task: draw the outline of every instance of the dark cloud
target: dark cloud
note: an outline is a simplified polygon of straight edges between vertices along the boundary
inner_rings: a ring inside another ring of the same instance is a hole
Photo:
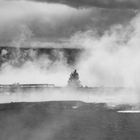
[[[43,2],[58,3],[70,5],[70,6],[82,8],[83,7],[95,7],[108,8],[112,8],[127,9],[139,9],[140,7],[140,0],[33,0],[36,1]]]

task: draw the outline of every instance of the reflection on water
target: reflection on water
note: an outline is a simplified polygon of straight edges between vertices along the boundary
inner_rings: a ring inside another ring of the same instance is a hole
[[[118,113],[140,113],[140,110],[121,110],[123,111],[118,111]]]

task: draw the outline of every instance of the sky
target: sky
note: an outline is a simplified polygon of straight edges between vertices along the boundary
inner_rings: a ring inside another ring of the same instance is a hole
[[[85,32],[91,30],[95,32],[100,36],[105,32],[115,25],[121,24],[122,26],[126,26],[129,21],[137,15],[135,14],[139,11],[140,3],[138,0],[103,0],[105,1],[99,0],[31,0],[0,0],[0,45],[3,46],[7,45],[11,46],[16,45],[22,47],[23,43],[20,42],[29,42],[34,46],[56,46],[58,47],[63,46],[74,47],[69,43],[76,33]]]

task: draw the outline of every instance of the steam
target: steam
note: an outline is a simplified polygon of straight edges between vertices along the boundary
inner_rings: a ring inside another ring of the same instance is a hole
[[[35,89],[23,91],[23,90],[11,93],[12,92],[5,92],[2,94],[0,94],[0,103],[11,102],[34,102],[53,101],[82,101],[88,103],[105,103],[109,105],[110,106],[116,106],[122,104],[128,104],[133,106],[137,106],[139,103],[139,98],[137,94],[134,89],[129,88],[127,89],[118,90],[103,88],[97,88],[93,89],[93,91],[86,92],[80,91],[76,89],[62,88],[58,88],[54,89]]]
[[[28,26],[23,24],[23,25],[20,26],[19,31],[17,35],[17,37],[14,37],[16,38],[12,41],[11,46],[15,46],[16,48],[25,47],[29,46],[30,44],[31,38],[33,37],[33,33],[32,32],[29,28]]]
[[[90,9],[79,9],[74,8],[61,4],[52,4],[39,2],[27,1],[20,1],[14,0],[10,1],[5,0],[1,0],[0,3],[0,17],[1,21],[0,26],[0,44],[2,45],[13,44],[18,42],[18,40],[21,36],[21,29],[23,32],[24,28],[28,34],[27,37],[31,32],[31,37],[32,41],[40,42],[40,41],[44,40],[47,42],[52,41],[63,40],[63,38],[66,38],[70,36],[73,31],[78,30],[73,26],[78,26],[80,22],[80,26],[78,28],[82,26],[82,27],[89,23],[92,10]],[[97,12],[95,12],[95,15],[97,15]],[[26,44],[24,41],[24,45]],[[83,21],[85,20],[86,22]]]
[[[139,41],[140,31],[138,23],[140,19],[138,14],[138,16],[131,21],[129,25],[125,26],[117,25],[116,26],[111,28],[111,30],[107,31],[102,37],[96,36],[92,30],[80,35],[80,41],[83,46],[87,49],[86,53],[82,56],[81,62],[78,66],[81,76],[81,80],[86,84],[93,86],[95,85],[100,86],[111,86],[132,87],[139,87],[140,64],[139,60],[140,58],[140,54]]]
[[[36,4],[33,2],[21,1],[19,11],[22,9],[20,13],[15,10],[15,4],[19,6],[15,0],[12,7],[14,17],[10,16],[11,19],[16,19],[16,26],[18,22],[18,28],[13,34],[8,32],[8,35],[12,34],[13,36],[9,46],[16,46],[11,52],[6,48],[4,46],[0,52],[0,84],[12,84],[16,83],[25,84],[55,84],[56,88],[38,89],[29,89],[25,90],[17,89],[16,92],[5,91],[5,92],[0,91],[0,103],[21,102],[32,102],[55,101],[81,101],[89,103],[105,103],[110,106],[115,106],[122,104],[127,104],[137,107],[137,111],[138,114],[140,98],[139,94],[140,90],[140,46],[139,48],[140,28],[139,24],[140,18],[139,12],[136,17],[132,21],[126,25],[116,25],[112,27],[102,35],[99,35],[95,29],[89,27],[86,31],[79,31],[73,34],[67,40],[62,37],[65,33],[61,36],[63,39],[60,41],[53,41],[54,37],[50,43],[46,38],[46,42],[38,41],[30,25],[22,22],[24,18],[19,20],[19,17],[25,17],[29,20],[30,15],[37,15],[39,11],[39,16],[43,14],[43,23],[48,24],[42,28],[47,27],[48,34],[53,31],[59,36],[59,29],[60,25],[64,26],[69,23],[70,19],[74,16],[74,20],[80,18],[78,25],[85,17],[91,15],[90,10],[83,9],[79,10],[62,5],[52,5],[40,3]],[[47,108],[43,104],[39,108],[35,105],[24,106],[22,111],[10,111],[1,109],[1,127],[2,132],[1,139],[12,139],[16,140],[22,138],[34,140],[41,139],[51,139],[63,129],[69,129],[69,124],[74,122],[70,114],[63,114],[62,109],[59,113],[55,112],[58,109],[53,106]],[[78,48],[84,50],[73,65],[67,64],[67,56],[60,50],[55,50],[49,55],[44,53],[39,56],[36,48],[40,46],[46,48],[59,48],[64,47],[74,49]],[[66,87],[69,76],[73,69],[77,69],[80,76],[81,83],[85,89],[83,90],[79,90]],[[9,28],[9,20],[8,16],[3,16],[1,11],[0,17],[3,17],[2,23],[8,23]],[[81,104],[79,103],[71,107],[77,111]],[[0,37],[6,38],[7,34],[4,36],[1,31],[6,28],[0,28]],[[118,113],[126,113],[135,112],[130,110],[130,111],[121,111]],[[30,46],[30,49],[26,49],[22,53],[21,48],[26,48]],[[93,87],[93,89],[88,91],[86,86]],[[54,119],[49,113],[55,115]],[[30,4],[31,9],[25,4]],[[76,121],[81,118],[77,116]],[[0,24],[0,26],[5,27],[7,26]],[[56,25],[56,16],[58,21]],[[10,54],[10,58],[6,57]],[[14,133],[18,131],[18,135]],[[44,32],[41,27],[41,32]],[[81,16],[85,14],[84,18]],[[62,11],[57,13],[58,10]],[[56,11],[52,10],[56,8]],[[64,27],[68,28],[69,26]]]
[[[66,61],[66,56],[60,51],[54,52],[57,57],[57,60],[53,61],[49,59],[49,56],[45,55],[38,57],[34,51],[31,51],[31,53],[27,52],[31,59],[26,61],[26,59],[19,61],[21,53],[19,48],[24,47],[30,45],[33,34],[28,26],[21,26],[21,29],[19,37],[12,42],[17,48],[16,59],[9,60],[2,64],[0,74],[0,84],[10,84],[19,82],[20,84],[26,83],[28,84],[33,83],[45,83],[54,84],[57,86],[66,86],[69,75],[73,68],[77,68],[80,75],[80,79],[83,85],[95,87],[129,87],[135,89],[131,92],[121,92],[117,94],[106,94],[103,98],[100,94],[97,99],[93,94],[90,98],[90,101],[96,102],[92,100],[92,96],[97,100],[100,101],[98,98],[104,99],[101,102],[105,101],[107,95],[110,103],[111,101],[115,102],[116,98],[124,97],[131,100],[133,95],[133,102],[137,102],[137,97],[139,93],[140,80],[140,52],[139,43],[140,29],[138,24],[140,19],[139,14],[129,23],[125,26],[121,25],[117,25],[113,27],[109,30],[105,32],[102,36],[98,35],[94,29],[90,29],[85,32],[80,31],[73,35],[68,41],[73,49],[73,46],[86,49],[85,50],[78,59],[79,61],[73,66],[69,66]],[[84,95],[79,94],[76,96],[72,93],[68,91],[68,95],[66,91],[65,96],[58,96],[61,94],[53,94],[56,96],[51,96],[50,100],[57,100],[58,97],[60,101],[61,100],[68,100],[77,99],[87,101],[88,95]],[[7,98],[13,98],[13,101],[17,101],[16,96],[10,94]],[[1,54],[3,56],[7,54],[7,50],[3,50]],[[49,95],[46,95],[44,99],[47,100]],[[38,100],[43,101],[37,95]],[[123,102],[118,100],[118,104]],[[60,47],[61,43],[57,42]],[[27,58],[26,53],[24,58]],[[21,66],[21,62],[24,62]],[[33,97],[30,101],[35,98]],[[131,102],[130,100],[127,102]],[[67,98],[64,97],[67,96]]]

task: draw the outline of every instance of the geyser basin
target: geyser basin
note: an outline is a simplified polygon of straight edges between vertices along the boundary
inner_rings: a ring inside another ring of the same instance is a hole
[[[140,114],[123,114],[117,113],[118,110],[124,108],[124,106],[116,109],[110,109],[104,104],[99,104],[85,103],[77,101],[70,101],[72,102],[67,101],[63,102],[56,102],[24,103],[20,103],[0,104],[0,139],[3,140],[13,139],[16,140],[47,140],[67,140],[71,139],[76,140],[83,139],[94,140],[92,139],[101,140],[111,139],[118,140],[125,140],[123,139],[132,140],[136,140],[140,139],[139,131],[140,129]],[[125,108],[130,108],[130,106],[125,106]]]

